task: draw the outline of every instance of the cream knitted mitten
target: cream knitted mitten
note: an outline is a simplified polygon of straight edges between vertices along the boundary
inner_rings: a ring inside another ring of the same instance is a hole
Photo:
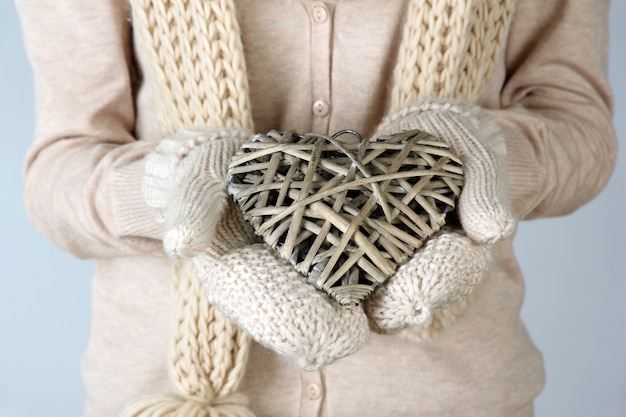
[[[365,343],[369,335],[368,320],[361,308],[349,310],[342,307],[328,296],[307,283],[307,279],[293,268],[290,263],[281,258],[274,250],[263,244],[257,244],[236,249],[225,255],[218,256],[208,253],[197,256],[193,260],[206,289],[210,302],[216,306],[230,319],[246,331],[258,342],[281,354],[295,358],[304,370],[313,370],[355,352]]]
[[[459,233],[444,230],[434,237],[406,264],[367,300],[365,307],[373,329],[379,332],[393,332],[409,326],[418,328],[428,323],[434,314],[466,298],[481,281],[489,265],[493,244],[512,235],[517,223],[507,198],[505,162],[506,154],[504,137],[496,123],[477,106],[466,106],[450,102],[436,101],[406,107],[389,116],[378,128],[376,137],[408,130],[419,129],[427,132],[448,143],[464,163],[465,184],[458,203],[458,211],[463,231]]]
[[[429,324],[436,313],[465,299],[480,282],[491,260],[491,245],[476,243],[462,234],[454,232],[444,232],[429,240],[425,245],[409,262],[401,266],[396,273],[367,300],[365,308],[373,330],[380,333],[392,333],[410,326],[414,332]]]
[[[227,129],[197,129],[181,131],[161,141],[155,150],[146,156],[143,188],[146,204],[154,209],[158,221],[163,223],[164,231],[163,246],[168,255],[175,257],[191,257],[201,252],[211,245],[218,223],[222,219],[230,198],[226,192],[224,177],[231,158],[250,134],[241,130]],[[238,231],[243,226],[232,224]]]
[[[513,235],[517,223],[509,203],[507,195],[506,168],[506,148],[504,136],[496,122],[478,106],[470,106],[444,101],[433,101],[405,107],[387,117],[377,129],[376,137],[408,130],[418,129],[429,133],[449,144],[464,163],[465,184],[459,200],[457,210],[464,230],[468,236],[477,242],[493,243]]]
[[[186,130],[163,140],[152,153],[147,156],[145,164],[144,193],[147,204],[154,209],[158,220],[164,223],[164,248],[169,255],[175,257],[191,257],[207,292],[209,301],[260,343],[282,354],[295,358],[304,369],[314,369],[354,352],[364,344],[369,334],[368,322],[362,308],[347,311],[310,285],[304,277],[266,245],[249,245],[257,239],[253,232],[228,194],[225,176],[230,158],[249,136],[243,131],[221,129],[216,130]]]

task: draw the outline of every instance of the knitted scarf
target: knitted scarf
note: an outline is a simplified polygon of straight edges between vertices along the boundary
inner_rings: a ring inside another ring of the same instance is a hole
[[[182,129],[194,127],[253,129],[246,68],[234,0],[131,0],[133,26],[149,59],[153,76],[159,125],[163,136],[169,136]],[[467,103],[475,102],[486,83],[507,35],[513,12],[515,0],[410,0],[396,67],[389,111],[393,112],[409,104],[430,99],[453,99]],[[171,336],[168,365],[171,382],[177,397],[156,397],[141,399],[128,406],[122,415],[126,417],[193,417],[210,416],[236,417],[254,416],[247,406],[247,398],[236,391],[244,373],[251,341],[249,336],[239,329],[208,303],[203,287],[190,262],[183,262],[175,266],[173,282]]]

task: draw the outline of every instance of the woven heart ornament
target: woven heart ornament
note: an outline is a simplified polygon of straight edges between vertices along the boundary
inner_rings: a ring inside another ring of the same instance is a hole
[[[252,137],[232,160],[228,174],[229,192],[238,204],[245,218],[264,241],[286,259],[316,287],[327,292],[347,308],[357,306],[379,285],[396,272],[398,267],[409,260],[421,246],[445,224],[447,214],[454,209],[463,184],[462,162],[453,154],[448,146],[431,135],[420,131],[409,131],[371,141],[363,141],[356,131],[343,131],[331,136],[272,131]],[[340,140],[346,133],[359,137],[358,143],[347,143]]]

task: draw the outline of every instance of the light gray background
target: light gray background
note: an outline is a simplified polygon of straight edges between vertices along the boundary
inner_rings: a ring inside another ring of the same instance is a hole
[[[23,49],[18,19],[11,0],[0,0],[0,211],[0,408],[0,417],[77,416],[81,414],[83,393],[79,373],[80,355],[87,341],[90,316],[90,284],[91,262],[75,260],[53,246],[33,229],[24,212],[22,198],[22,162],[33,133],[33,92],[30,68]],[[535,341],[544,354],[548,378],[546,388],[536,403],[536,417],[626,417],[626,232],[626,162],[623,151],[609,187],[596,200],[566,218],[550,219],[522,223],[516,242],[519,259],[527,279],[527,295],[523,315]],[[611,17],[611,60],[610,74],[616,98],[615,123],[619,136],[626,137],[626,0],[613,0]]]

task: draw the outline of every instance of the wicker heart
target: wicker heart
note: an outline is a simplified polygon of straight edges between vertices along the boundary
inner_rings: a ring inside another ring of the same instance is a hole
[[[342,305],[353,307],[361,303],[374,289],[388,278],[422,246],[425,240],[437,232],[445,223],[446,214],[453,210],[463,183],[463,172],[460,160],[452,154],[448,146],[429,134],[419,131],[405,132],[376,140],[350,144],[339,141],[339,136],[349,133],[359,136],[354,131],[341,131],[332,137],[272,131],[267,134],[256,135],[232,160],[229,171],[229,191],[258,235],[284,258],[290,261],[298,271],[307,276],[310,283],[332,295]]]

